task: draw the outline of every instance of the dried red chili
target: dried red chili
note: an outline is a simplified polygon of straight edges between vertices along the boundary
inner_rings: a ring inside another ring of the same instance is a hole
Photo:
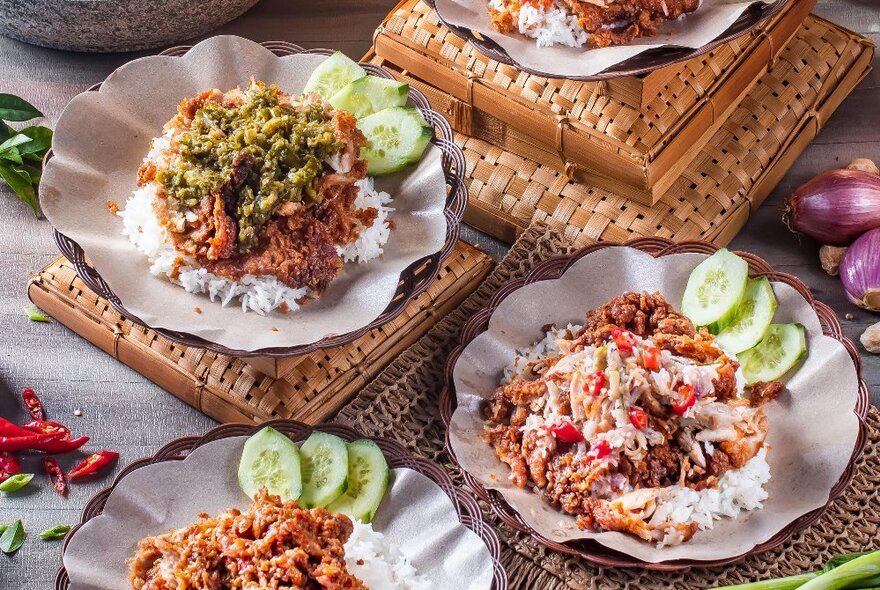
[[[36,420],[45,420],[45,414],[42,402],[32,388],[24,388],[22,391],[22,399],[31,417]]]
[[[103,450],[93,454],[88,457],[83,461],[72,469],[67,475],[69,479],[73,479],[94,474],[118,459],[119,454],[115,452]]]
[[[62,424],[55,422],[34,419],[22,425],[21,427],[34,433],[47,434],[60,434],[64,435],[66,439],[70,439],[72,434],[69,428]]]
[[[44,457],[43,461],[44,469],[48,476],[54,488],[60,495],[65,496],[67,495],[68,487],[64,474],[57,461],[54,457]]]

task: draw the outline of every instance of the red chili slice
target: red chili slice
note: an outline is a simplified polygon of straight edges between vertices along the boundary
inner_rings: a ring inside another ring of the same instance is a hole
[[[648,414],[641,408],[637,407],[633,407],[628,413],[630,421],[634,427],[640,430],[645,430],[648,426]]]
[[[95,474],[105,467],[118,459],[119,454],[115,452],[105,450],[92,454],[83,461],[68,472],[68,478],[73,479]]]
[[[602,389],[606,384],[606,377],[604,371],[598,370],[587,376],[584,388],[585,393],[594,397],[600,395]]]
[[[40,434],[62,434],[68,441],[72,435],[70,429],[65,425],[55,422],[34,419],[22,425],[22,428]]]
[[[645,369],[651,371],[658,371],[661,367],[661,356],[660,349],[654,345],[646,342],[643,347],[642,352],[642,362]]]
[[[574,426],[570,423],[567,422],[552,426],[551,425],[550,430],[557,439],[567,443],[576,443],[584,440],[583,434]]]
[[[29,413],[34,420],[45,420],[45,415],[44,408],[42,402],[32,388],[24,388],[22,391],[22,399]]]
[[[674,412],[679,416],[683,416],[696,402],[696,396],[693,387],[687,384],[682,384],[678,389],[680,397],[678,400],[674,400],[671,405]]]
[[[21,472],[20,464],[14,454],[10,452],[2,452],[0,455],[0,482],[4,481],[10,477]]]
[[[608,442],[604,440],[600,440],[593,444],[587,456],[593,460],[597,460],[602,459],[610,455],[612,449],[611,448]]]
[[[44,469],[48,476],[55,490],[62,496],[66,496],[68,491],[68,486],[64,474],[57,461],[54,457],[44,457],[43,461]]]
[[[636,343],[634,335],[629,331],[618,328],[614,328],[612,331],[612,338],[617,346],[618,349],[622,354],[627,355],[631,354]]]

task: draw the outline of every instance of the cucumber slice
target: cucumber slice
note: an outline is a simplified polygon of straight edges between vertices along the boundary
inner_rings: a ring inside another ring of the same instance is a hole
[[[305,86],[304,93],[317,93],[326,100],[330,99],[335,93],[353,81],[367,75],[366,71],[358,64],[342,53],[337,51],[320,64],[312,73]]]
[[[744,260],[726,249],[722,248],[699,264],[690,274],[682,301],[681,311],[698,326],[708,326],[714,324],[722,324],[732,315],[744,294],[748,279],[748,265]]]
[[[348,488],[345,493],[327,507],[330,512],[337,513],[342,513],[366,523],[370,523],[388,487],[389,477],[389,469],[381,449],[373,442],[369,440],[358,440],[348,444],[349,467],[348,472]]]
[[[763,338],[772,321],[777,303],[770,281],[765,277],[760,277],[748,281],[744,295],[732,316],[717,335],[716,341],[721,348],[731,353],[736,354],[753,347]]]
[[[340,496],[347,489],[348,467],[348,452],[345,441],[338,437],[330,434],[316,431],[312,433],[300,448],[302,466],[303,488],[299,501],[301,505],[310,508],[326,506]]]
[[[300,454],[297,446],[287,437],[271,427],[266,427],[249,438],[244,445],[238,472],[238,478],[241,489],[251,498],[265,485],[270,494],[278,495],[285,501],[299,498],[302,490]]]
[[[334,108],[347,111],[359,119],[388,108],[405,105],[408,97],[409,85],[392,80],[368,75],[353,81],[333,95],[329,101]]]
[[[368,140],[368,145],[361,152],[367,162],[368,174],[373,175],[387,174],[398,171],[419,160],[433,135],[433,129],[417,109],[405,107],[392,107],[373,114],[359,120],[358,125]]]
[[[771,324],[765,336],[758,345],[741,353],[738,358],[748,385],[760,381],[772,381],[780,378],[806,356],[807,351],[804,327],[800,324]]]

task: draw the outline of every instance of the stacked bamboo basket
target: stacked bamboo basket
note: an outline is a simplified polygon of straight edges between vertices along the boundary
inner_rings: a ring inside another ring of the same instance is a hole
[[[534,220],[543,220],[579,244],[599,240],[624,241],[635,237],[655,235],[679,239],[701,239],[727,244],[845,97],[868,72],[874,48],[870,41],[809,13],[816,0],[789,0],[783,10],[750,32],[703,55],[647,74],[594,82],[551,79],[529,74],[486,57],[443,25],[428,0],[403,0],[377,29],[368,61],[386,68],[427,95],[434,108],[448,116],[467,159],[471,195],[465,221],[505,241],[511,241]]]

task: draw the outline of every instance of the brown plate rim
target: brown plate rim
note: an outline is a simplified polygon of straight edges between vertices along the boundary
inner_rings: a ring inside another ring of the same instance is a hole
[[[439,486],[450,499],[455,507],[460,523],[480,537],[487,547],[493,562],[493,581],[492,590],[508,590],[507,573],[501,561],[501,547],[495,531],[485,520],[476,498],[467,490],[456,486],[446,470],[436,462],[413,454],[397,441],[380,437],[367,437],[347,425],[333,422],[311,425],[292,420],[273,420],[257,425],[239,423],[227,424],[216,427],[201,436],[190,436],[173,439],[161,447],[154,455],[133,461],[119,472],[110,486],[94,494],[82,510],[80,523],[73,527],[62,543],[61,552],[62,560],[70,541],[84,524],[102,513],[107,500],[114,489],[127,475],[142,467],[162,462],[183,460],[190,452],[203,445],[216,440],[241,436],[249,436],[266,426],[271,426],[296,442],[304,440],[315,430],[334,434],[349,442],[354,440],[366,438],[373,441],[381,448],[391,468],[403,467],[411,469],[427,477]],[[63,562],[55,577],[54,590],[70,590],[70,581]]]
[[[460,226],[467,202],[467,188],[465,182],[466,164],[463,152],[453,141],[453,131],[444,116],[432,109],[426,97],[417,89],[410,87],[410,99],[434,127],[436,136],[430,141],[442,151],[442,166],[448,190],[444,213],[447,225],[446,240],[441,250],[414,262],[401,272],[396,292],[386,309],[367,325],[344,334],[328,336],[309,344],[287,347],[272,347],[249,351],[230,348],[189,333],[150,326],[125,308],[124,304],[87,260],[83,249],[73,240],[55,230],[54,237],[59,250],[73,264],[79,278],[95,293],[108,301],[123,318],[153,331],[164,338],[186,346],[199,348],[234,357],[279,357],[303,355],[322,349],[349,344],[371,330],[383,326],[400,315],[411,301],[427,289],[435,279],[444,261],[449,257],[456,245],[460,232]],[[321,48],[309,49],[285,41],[269,41],[260,44],[279,56],[303,54],[331,55],[335,50]],[[360,64],[372,74],[393,80],[393,75],[383,68],[369,63]],[[158,55],[181,56],[193,47],[187,45],[169,48]],[[53,155],[50,149],[44,160],[44,165]],[[88,90],[95,91],[101,87],[97,84]]]
[[[859,431],[847,468],[830,492],[828,501],[822,506],[795,519],[766,541],[741,554],[727,558],[712,560],[678,560],[655,563],[646,562],[606,547],[593,540],[581,540],[559,543],[543,536],[528,525],[497,491],[487,489],[460,466],[450,443],[449,427],[456,404],[456,395],[453,378],[455,364],[466,346],[477,336],[487,330],[490,317],[505,298],[524,286],[539,281],[557,279],[578,260],[601,249],[616,246],[627,246],[647,253],[656,258],[672,254],[685,253],[713,254],[720,247],[705,241],[676,242],[663,238],[639,238],[622,243],[599,243],[569,254],[548,259],[535,265],[525,277],[508,281],[499,288],[486,306],[474,313],[462,328],[457,345],[450,354],[444,368],[444,386],[441,392],[440,411],[445,428],[445,446],[451,458],[461,471],[466,483],[503,523],[555,551],[582,558],[604,567],[627,567],[661,571],[673,571],[696,567],[712,567],[729,564],[753,555],[777,548],[797,533],[816,523],[833,501],[843,493],[855,475],[855,464],[862,454],[867,442],[867,414],[870,404],[869,391],[862,374],[861,358],[855,345],[843,335],[840,323],[832,309],[814,298],[810,289],[794,275],[775,271],[763,258],[751,253],[735,251],[748,262],[751,276],[765,276],[772,281],[783,282],[798,291],[816,312],[825,334],[839,341],[849,353],[856,370],[859,386],[858,397],[854,411],[858,419]]]
[[[799,0],[778,0],[768,4],[758,3],[751,6],[720,36],[697,49],[671,46],[648,50],[612,66],[596,74],[589,76],[567,76],[546,72],[521,65],[515,60],[501,47],[491,39],[475,34],[472,30],[449,23],[436,8],[434,0],[424,0],[434,11],[443,25],[473,46],[478,52],[491,59],[517,68],[527,73],[546,78],[564,79],[585,82],[606,80],[619,77],[642,75],[661,68],[695,58],[705,54],[721,45],[747,33],[769,18],[779,13],[789,1]]]

